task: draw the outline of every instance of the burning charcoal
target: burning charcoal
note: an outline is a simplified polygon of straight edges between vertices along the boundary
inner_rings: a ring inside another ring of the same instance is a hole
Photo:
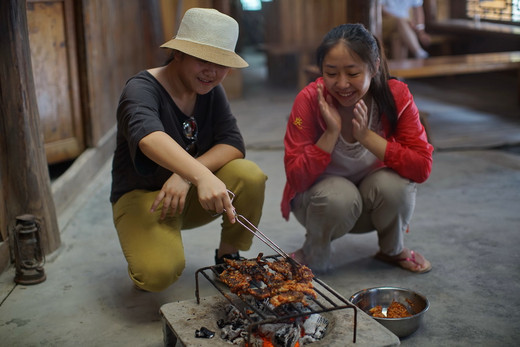
[[[274,339],[274,343],[276,346],[287,347],[292,347],[296,345],[300,336],[300,326],[292,326],[286,324],[280,329],[275,333]]]
[[[232,325],[225,325],[221,330],[221,338],[225,340],[232,341],[236,339],[238,337],[240,337],[241,333],[244,330],[240,328],[234,329]]]
[[[247,337],[247,333],[246,331],[242,331],[240,335],[231,341],[232,343],[233,344],[239,346],[246,346]]]
[[[215,332],[211,331],[205,327],[201,327],[201,329],[200,330],[196,330],[195,335],[195,337],[200,338],[213,338],[215,334]]]
[[[300,329],[299,325],[296,325],[284,323],[277,323],[273,324],[263,324],[259,326],[259,332],[264,336],[269,339],[274,346],[281,347],[291,347],[295,346],[299,339],[300,335]]]
[[[228,305],[226,308],[226,317],[228,322],[231,322],[242,319],[242,316],[239,310],[232,305]]]
[[[321,315],[317,314],[313,314],[308,317],[303,324],[303,328],[305,332],[304,343],[314,342],[323,338],[326,332],[329,323],[327,319]]]
[[[322,338],[328,325],[328,320],[318,314],[312,314],[311,308],[299,303],[293,303],[293,304],[275,308],[281,316],[290,316],[308,312],[308,315],[302,315],[293,319],[279,322],[267,323],[262,323],[257,326],[257,331],[253,332],[250,341],[250,347],[260,347],[264,346],[264,342],[269,341],[272,346],[281,347],[287,347],[302,346],[303,344],[315,342]],[[246,310],[247,318],[244,318],[239,310],[234,305],[228,305],[225,309],[226,317],[217,321],[220,331],[221,338],[232,344],[237,345],[244,346],[248,338],[248,329],[251,324],[260,322],[266,318],[256,312],[257,309],[270,317],[274,313],[269,308],[269,301],[243,298],[253,309]],[[303,332],[306,334],[312,334],[302,336]]]
[[[304,312],[311,312],[311,310],[300,303],[292,303],[294,304],[280,306],[275,309],[279,314],[283,316],[284,315],[288,316],[289,315],[297,315]],[[305,315],[300,318],[305,319]]]

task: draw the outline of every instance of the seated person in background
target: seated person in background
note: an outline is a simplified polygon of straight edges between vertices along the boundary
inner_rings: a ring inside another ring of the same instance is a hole
[[[423,4],[423,0],[381,0],[383,16],[383,42],[391,42],[396,32],[402,44],[415,58],[427,58],[430,54],[422,47],[428,47],[431,42],[431,38],[425,31],[425,26]],[[403,59],[408,57],[402,54],[401,49],[394,49],[398,52],[391,52],[394,59]]]
[[[287,180],[281,205],[283,217],[288,219],[291,212],[306,229],[306,236],[302,248],[290,255],[296,260],[311,267],[312,271],[325,271],[329,269],[332,242],[348,233],[377,232],[379,251],[375,257],[416,273],[423,273],[431,270],[431,263],[420,254],[404,246],[404,237],[412,217],[415,205],[417,184],[425,181],[431,173],[433,147],[428,141],[412,96],[405,83],[389,78],[386,59],[377,38],[360,24],[344,24],[333,29],[326,35],[317,50],[317,62],[323,76],[306,86],[295,98],[284,138],[285,150],[284,162]]]
[[[155,292],[164,290],[179,278],[185,266],[185,257],[181,231],[198,227],[218,218],[222,219],[219,249],[215,251],[215,263],[224,263],[223,258],[239,258],[238,250],[249,250],[253,235],[236,222],[233,206],[252,223],[257,226],[262,213],[266,176],[256,164],[245,159],[245,145],[221,83],[231,68],[242,68],[249,65],[234,52],[238,36],[239,25],[234,19],[215,10],[192,8],[187,11],[182,20],[176,37],[160,46],[171,50],[171,58],[166,65],[142,71],[128,80],[121,95],[117,113],[117,144],[113,159],[111,200],[113,211],[113,218],[123,252],[128,264],[128,273],[135,286],[140,289]],[[236,195],[232,202],[228,189]],[[214,213],[224,213],[220,218]]]

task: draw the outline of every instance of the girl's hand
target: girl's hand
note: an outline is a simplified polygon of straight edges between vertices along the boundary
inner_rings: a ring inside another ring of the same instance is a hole
[[[209,211],[213,211],[219,214],[225,210],[228,217],[231,223],[235,222],[234,208],[227,190],[225,184],[211,173],[205,179],[201,179],[197,187],[200,205],[205,209]],[[191,185],[178,174],[173,174],[165,183],[152,205],[151,212],[155,211],[162,201],[162,206],[161,219],[164,219],[169,211],[173,214],[182,212],[184,208],[187,194]]]
[[[322,84],[318,84],[318,103],[321,113],[322,117],[327,125],[327,131],[339,135],[341,128],[341,118],[337,109],[333,102],[332,96],[328,95],[326,99],[323,94],[323,90],[324,86]]]
[[[183,211],[186,199],[186,197],[190,187],[190,183],[185,180],[179,175],[174,173],[163,185],[162,189],[158,194],[151,207],[151,212],[155,211],[162,201],[161,220],[165,218],[169,210],[171,210],[172,216]]]
[[[352,119],[353,129],[353,136],[357,141],[362,142],[364,138],[368,135],[369,130],[368,125],[368,107],[362,99],[357,102],[354,108],[354,118]]]
[[[197,187],[200,205],[205,209],[209,211],[213,211],[218,214],[225,212],[230,222],[235,224],[235,211],[231,201],[231,198],[224,183],[214,175],[209,175],[200,180]]]

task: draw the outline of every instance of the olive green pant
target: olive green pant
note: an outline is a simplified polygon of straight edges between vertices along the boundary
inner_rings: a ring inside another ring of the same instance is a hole
[[[113,218],[123,252],[128,264],[129,276],[139,288],[156,292],[166,289],[179,278],[185,267],[184,247],[182,241],[181,230],[195,228],[206,224],[217,218],[222,218],[221,241],[235,247],[240,250],[248,250],[252,243],[253,235],[238,223],[231,224],[226,215],[215,216],[202,208],[198,199],[197,190],[194,186],[189,190],[183,214],[169,215],[164,219],[160,220],[161,210],[160,206],[154,213],[149,211],[159,191],[136,190],[126,193],[113,206]],[[244,159],[238,159],[230,162],[217,171],[215,175],[225,183],[228,189],[235,194],[233,205],[237,211],[257,227],[261,217],[264,199],[265,185],[267,177],[255,163]]]
[[[402,177],[391,169],[385,168],[376,171],[364,178],[358,186],[345,178],[337,176],[326,177],[315,184],[306,191],[296,195],[292,202],[292,211],[296,218],[306,229],[306,238],[302,248],[307,262],[314,271],[326,271],[330,265],[331,247],[331,242],[348,233],[364,233],[377,230],[379,247],[382,253],[392,256],[399,254],[403,250],[404,244],[403,235],[407,229],[415,207],[416,189],[416,183]]]

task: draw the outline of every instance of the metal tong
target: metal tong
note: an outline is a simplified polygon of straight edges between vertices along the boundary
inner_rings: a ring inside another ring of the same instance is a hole
[[[301,265],[281,248],[255,226],[246,218],[240,214],[234,209],[234,214],[237,222],[267,245],[269,247],[282,257],[294,265]],[[232,191],[228,190],[228,192],[231,198],[231,202],[233,202],[235,195]]]

